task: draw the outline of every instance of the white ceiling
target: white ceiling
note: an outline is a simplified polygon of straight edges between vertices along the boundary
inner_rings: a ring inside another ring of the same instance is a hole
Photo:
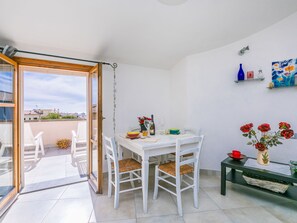
[[[22,50],[29,50],[75,57],[108,61],[168,69],[184,57],[191,54],[205,51],[225,45],[248,36],[267,27],[293,13],[297,10],[297,0],[189,0],[184,4],[176,6],[170,6],[162,4],[157,0],[32,0],[28,1],[20,0],[0,0],[1,9],[0,18],[0,46],[8,43]]]

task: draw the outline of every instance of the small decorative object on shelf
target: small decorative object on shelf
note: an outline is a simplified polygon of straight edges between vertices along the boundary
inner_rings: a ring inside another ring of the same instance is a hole
[[[261,135],[259,136],[258,137],[256,132],[253,128],[253,124],[251,123],[241,126],[240,130],[243,132],[243,136],[248,138],[252,140],[247,143],[247,145],[252,145],[256,149],[258,150],[257,161],[259,164],[264,165],[269,165],[270,161],[269,155],[268,152],[268,148],[271,147],[276,146],[283,143],[279,140],[282,139],[288,139],[292,138],[293,135],[294,137],[294,132],[291,128],[291,124],[284,122],[280,122],[279,124],[279,128],[278,132],[272,133],[268,132],[271,130],[270,125],[266,123],[264,123],[258,126],[258,130],[260,131]]]
[[[259,69],[257,77],[254,76],[254,72],[252,71],[248,71],[247,74],[247,79],[244,79],[244,77],[241,81],[238,77],[235,81],[237,83],[245,81],[263,81],[265,78],[264,77],[261,69]]]
[[[71,144],[71,140],[69,139],[59,139],[56,144],[59,149],[65,149],[69,148]]]
[[[274,83],[272,82],[270,82],[268,86],[269,90],[270,89],[274,88]]]
[[[239,81],[243,81],[245,79],[245,75],[242,67],[242,64],[240,64],[240,66],[237,76],[237,80]]]
[[[248,71],[247,74],[247,79],[254,79],[254,71]]]
[[[149,118],[145,116],[141,117],[138,117],[138,121],[140,126],[140,132],[147,131],[147,129],[144,124],[144,123],[146,120],[151,121],[151,118]]]
[[[264,80],[264,77],[262,69],[259,69],[258,72],[257,78],[261,80]]]

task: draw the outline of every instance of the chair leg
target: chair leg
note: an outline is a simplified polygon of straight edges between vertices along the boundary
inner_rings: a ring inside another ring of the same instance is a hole
[[[193,191],[194,203],[194,207],[197,208],[198,208],[198,201],[199,185],[199,173],[197,174],[195,174],[194,179],[194,186]]]
[[[181,191],[181,187],[180,176],[177,176],[176,179],[176,192],[177,200],[178,214],[181,216],[183,216],[182,210],[182,206]]]
[[[116,210],[119,206],[119,192],[120,188],[118,187],[120,187],[119,180],[119,176],[115,175],[115,194],[114,203],[114,207]]]
[[[5,149],[5,145],[3,143],[1,146],[0,153],[0,157],[2,157],[4,153]]]
[[[73,146],[73,157],[76,158],[76,141]]]
[[[37,143],[35,147],[35,150],[34,161],[37,162],[39,150],[39,144]]]
[[[132,188],[135,188],[134,181],[130,181]],[[133,173],[131,172],[128,174],[130,175],[130,179],[131,179],[135,178],[133,177]]]
[[[159,181],[158,176],[159,178],[159,174],[158,165],[156,165],[155,168],[155,179],[154,192],[153,199],[156,200],[158,196],[158,190],[159,186],[158,188]]]
[[[41,141],[39,141],[42,155],[44,156],[45,154],[43,140],[41,136],[39,140]]]
[[[108,171],[108,197],[111,198],[112,190],[112,185],[111,180],[112,182],[112,175],[110,171]]]

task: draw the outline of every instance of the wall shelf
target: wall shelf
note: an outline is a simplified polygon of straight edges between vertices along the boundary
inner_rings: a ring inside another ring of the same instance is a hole
[[[262,77],[260,78],[247,79],[243,80],[235,80],[234,82],[236,83],[248,81],[262,81],[266,78]]]

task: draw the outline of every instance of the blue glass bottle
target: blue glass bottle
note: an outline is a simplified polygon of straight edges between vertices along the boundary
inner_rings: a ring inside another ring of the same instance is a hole
[[[242,67],[242,64],[240,64],[240,66],[237,77],[238,79],[238,81],[243,81],[245,79],[245,75]]]

